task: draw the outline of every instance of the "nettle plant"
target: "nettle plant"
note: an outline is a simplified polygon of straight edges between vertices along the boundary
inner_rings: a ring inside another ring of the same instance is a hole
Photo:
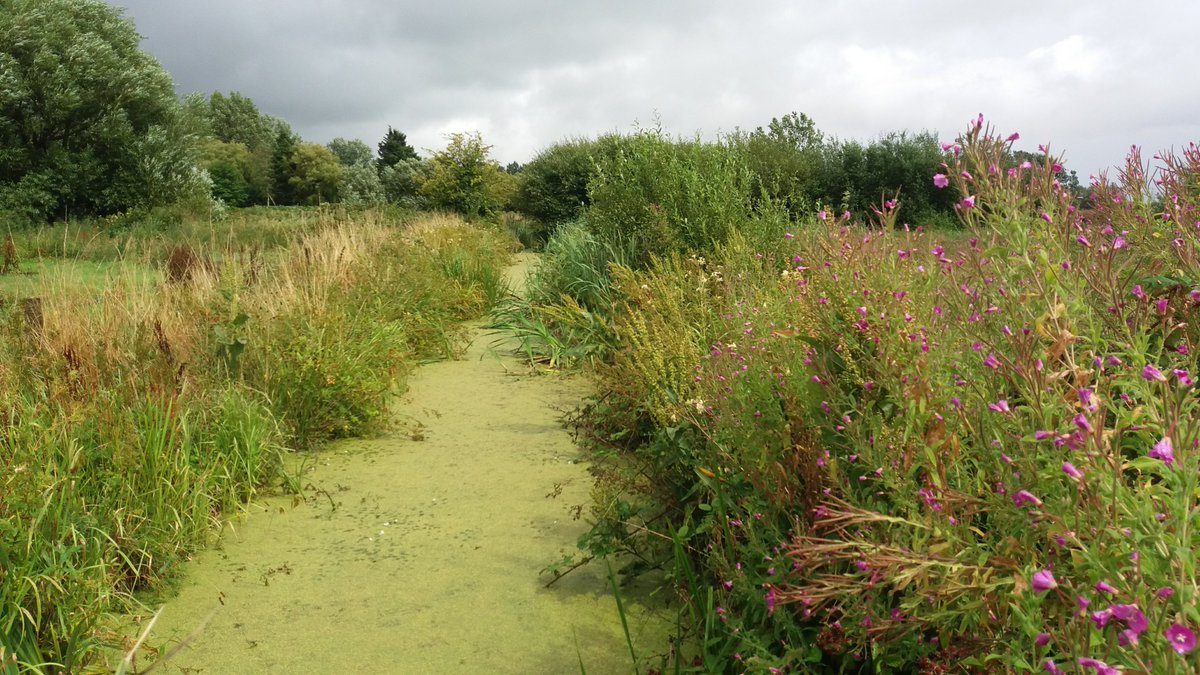
[[[796,603],[798,613],[824,622],[817,642],[892,665],[918,659],[1043,672],[1192,672],[1200,664],[1193,650],[1200,625],[1195,574],[1200,427],[1194,383],[1200,298],[1200,149],[1191,144],[1180,156],[1160,155],[1161,168],[1151,175],[1134,149],[1116,181],[1096,180],[1088,208],[1078,208],[1056,179],[1062,163],[1044,147],[1041,163],[1013,160],[1015,135],[1000,137],[979,118],[947,151],[945,171],[931,178],[937,186],[960,191],[958,210],[970,239],[938,245],[919,234],[888,229],[831,234],[834,245],[796,270],[836,337],[807,351],[805,377],[822,399],[812,422],[821,429],[828,486],[805,534],[790,544],[791,573],[767,591],[773,603]]]

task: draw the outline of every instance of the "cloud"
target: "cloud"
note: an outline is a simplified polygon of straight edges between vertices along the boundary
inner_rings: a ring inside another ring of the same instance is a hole
[[[952,138],[981,110],[1004,131],[1018,131],[1033,144],[1051,140],[1083,175],[1119,161],[1132,142],[1154,150],[1200,138],[1200,91],[1187,79],[1200,51],[1189,30],[1200,22],[1200,5],[1189,1],[1128,3],[1104,0],[1084,4],[1015,0],[1001,7],[977,2],[940,6],[919,0],[847,0],[835,3],[764,0],[738,4],[709,1],[566,3],[558,0],[422,2],[299,0],[213,0],[206,3],[112,0],[125,7],[146,39],[143,45],[171,71],[181,92],[238,90],[312,140],[357,136],[374,145],[390,124],[406,132],[417,147],[442,147],[447,132],[480,130],[500,160],[528,160],[538,149],[565,137],[623,130],[660,118],[665,128],[683,135],[754,127],[793,110],[808,113],[827,134],[864,139],[899,129],[931,130]]]

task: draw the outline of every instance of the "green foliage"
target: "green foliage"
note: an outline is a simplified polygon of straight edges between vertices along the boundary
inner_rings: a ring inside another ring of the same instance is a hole
[[[238,92],[232,92],[227,95],[213,91],[208,100],[206,120],[208,133],[215,139],[227,143],[239,143],[251,150],[270,146],[275,130],[269,118],[260,112],[252,100]]]
[[[338,159],[327,147],[313,143],[300,143],[293,148],[288,164],[288,183],[291,189],[291,195],[301,203],[317,204],[336,201],[345,171]]]
[[[888,134],[864,146],[856,141],[834,141],[825,146],[822,167],[818,174],[815,196],[821,205],[847,209],[855,213],[868,213],[886,200],[897,198],[902,206],[901,220],[915,225],[948,225],[953,211],[954,195],[933,185],[931,176],[943,170],[940,165],[947,160],[935,135],[928,132],[913,134],[900,132]]]
[[[815,189],[821,165],[820,159],[824,138],[811,119],[802,113],[793,112],[781,118],[773,118],[765,131],[761,126],[751,133],[738,132],[731,135],[727,143],[742,155],[754,178],[750,188],[754,199],[767,199],[787,209],[794,218],[806,217],[815,197]]]
[[[740,156],[721,143],[678,142],[668,138],[659,130],[644,130],[625,140],[611,157],[601,159],[594,177],[588,185],[591,204],[587,212],[587,224],[602,240],[631,242],[635,250],[635,265],[642,266],[649,262],[651,254],[664,254],[675,251],[705,251],[728,237],[733,228],[756,218],[750,194],[752,175]]]
[[[371,166],[374,160],[374,155],[370,147],[362,141],[357,139],[350,140],[342,138],[335,138],[326,145],[344,166],[348,167],[359,166]]]
[[[192,140],[184,124],[170,78],[154,59],[142,51],[133,24],[117,9],[97,0],[11,0],[0,15],[0,72],[5,77],[0,96],[0,207],[36,221],[71,214],[109,213],[134,206],[169,203],[201,188],[191,152]]]
[[[208,172],[212,182],[212,195],[215,199],[219,199],[230,206],[246,206],[249,194],[249,186],[244,176],[237,166],[226,161],[218,161],[208,165]]]
[[[559,224],[574,220],[590,202],[588,184],[594,174],[598,162],[604,157],[611,157],[620,143],[620,137],[610,134],[594,140],[574,139],[555,144],[543,150],[520,170],[519,189],[513,200],[515,210],[541,222],[546,233],[550,235]]]
[[[379,178],[386,200],[390,203],[416,208],[424,206],[424,198],[419,194],[420,186],[429,173],[430,167],[429,163],[414,158],[400,161],[393,165],[384,167],[379,170]]]
[[[491,146],[484,144],[479,132],[451,134],[446,148],[431,156],[429,173],[420,184],[419,191],[432,207],[449,210],[470,218],[494,216],[504,208],[515,189],[515,179],[501,170],[489,156]]]
[[[272,149],[270,169],[271,200],[280,205],[289,205],[299,203],[291,183],[292,171],[292,158],[301,138],[288,128],[282,128],[277,131]]]
[[[342,202],[351,205],[376,205],[385,203],[387,199],[384,186],[374,166],[360,163],[350,166],[346,166],[343,173],[343,181],[338,191]]]
[[[502,279],[509,241],[495,232],[447,218],[424,219],[400,230],[371,212],[290,209],[286,241],[265,258],[237,247],[204,251],[194,258],[191,276],[171,282],[144,275],[144,268],[122,269],[112,281],[92,287],[47,284],[35,293],[44,300],[34,311],[14,302],[4,306],[0,323],[0,648],[0,671],[16,653],[15,671],[92,672],[100,648],[114,648],[103,621],[137,590],[160,585],[218,530],[223,517],[277,476],[281,446],[312,447],[326,439],[380,428],[391,392],[413,362],[455,352],[455,322],[477,315],[506,294]],[[274,230],[273,223],[244,224],[251,242]],[[280,211],[252,211],[259,219]]]
[[[390,126],[377,147],[378,152],[377,167],[381,173],[385,168],[395,166],[400,163],[419,159],[417,152],[407,142],[406,135]]]

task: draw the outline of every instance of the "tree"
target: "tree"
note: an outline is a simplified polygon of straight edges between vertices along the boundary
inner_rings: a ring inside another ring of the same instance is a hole
[[[467,134],[461,133],[451,134],[446,148],[434,154],[430,161],[430,175],[420,184],[420,193],[429,200],[431,206],[455,211],[467,217],[485,217],[495,214],[505,206],[506,192],[511,193],[511,187],[502,184],[506,178],[511,180],[489,156],[491,146],[484,144],[479,132]]]
[[[425,206],[419,194],[420,185],[428,177],[429,167],[428,163],[418,159],[401,160],[394,165],[385,167],[378,172],[386,200],[389,202],[415,208],[419,208]]]
[[[731,135],[728,142],[741,153],[754,176],[751,188],[755,199],[767,198],[786,208],[795,217],[805,216],[810,209],[815,190],[814,183],[820,162],[820,154],[824,138],[812,119],[802,113],[793,112],[780,118],[772,118],[766,129],[759,127],[750,133],[738,132]]]
[[[610,134],[594,140],[580,138],[559,142],[543,150],[520,170],[518,191],[514,198],[514,207],[520,212],[540,222],[549,233],[560,224],[575,219],[584,207],[589,204],[588,185],[594,174],[598,162],[613,157],[620,141],[618,136]]]
[[[337,201],[338,189],[343,179],[344,169],[336,156],[325,146],[314,143],[300,143],[294,147],[289,163],[289,174],[288,182],[296,199],[301,202],[314,204]]]
[[[192,144],[170,78],[157,61],[139,49],[140,38],[132,22],[120,10],[98,0],[4,0],[0,10],[0,207],[37,219],[83,213],[111,213],[134,206],[173,201],[200,189],[199,174],[193,170]]]
[[[276,131],[275,140],[273,144],[271,160],[271,191],[268,200],[281,205],[296,204],[290,179],[293,176],[291,162],[293,154],[299,142],[299,136],[292,132],[290,128],[282,127]]]
[[[368,145],[362,141],[357,139],[350,140],[342,138],[335,138],[326,145],[344,166],[370,166],[374,158],[374,154]]]
[[[231,162],[222,160],[212,163],[207,169],[212,182],[212,194],[214,198],[219,199],[231,206],[245,206],[249,192],[249,186],[239,168]]]
[[[217,139],[228,143],[241,143],[251,150],[271,143],[272,131],[268,119],[261,113],[251,99],[235,91],[226,96],[219,92],[213,92],[209,99],[209,132]]]
[[[355,164],[347,167],[343,162],[344,175],[342,183],[338,191],[341,201],[348,204],[380,204],[387,201],[381,178],[372,165],[368,164]]]
[[[389,126],[384,138],[378,145],[378,153],[377,166],[380,171],[389,166],[394,166],[401,161],[420,159],[414,148],[408,144],[405,135]]]

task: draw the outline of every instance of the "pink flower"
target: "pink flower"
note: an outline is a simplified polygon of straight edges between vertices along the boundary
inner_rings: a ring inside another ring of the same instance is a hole
[[[983,361],[983,365],[991,369],[995,370],[1000,368],[1001,364],[1000,362],[994,354],[989,353]]]
[[[1050,675],[1064,675],[1064,671],[1055,664],[1053,660],[1047,659],[1042,666],[1043,670]]]
[[[1149,364],[1143,367],[1142,376],[1145,380],[1150,381],[1166,382],[1167,379],[1160,370]]]
[[[1007,141],[1009,142],[1013,142],[1020,139],[1020,134],[1015,132],[1008,136]]]
[[[817,218],[821,221],[825,221],[827,217],[827,212],[824,210],[822,210],[817,213]]]
[[[1089,433],[1093,432],[1093,428],[1086,416],[1082,412],[1074,418],[1074,423],[1081,431]]]
[[[1090,658],[1080,658],[1076,660],[1080,666],[1094,671],[1098,675],[1121,675],[1119,670],[1101,661]]]
[[[1031,586],[1035,593],[1044,593],[1057,587],[1058,585],[1050,570],[1044,569],[1033,574],[1031,580]]]
[[[1091,389],[1087,388],[1080,388],[1078,391],[1080,402],[1084,409],[1090,412],[1096,412],[1098,409],[1098,403]]]
[[[1082,480],[1085,475],[1070,462],[1064,462],[1062,466],[1062,471],[1070,477],[1077,480]]]
[[[1007,413],[1011,411],[1007,400],[1002,399],[994,403],[987,404],[990,411],[1001,413]]]
[[[1094,586],[1096,591],[1113,595],[1117,594],[1117,589],[1104,581],[1098,581]]]
[[[937,188],[942,189],[948,187],[949,183],[948,177],[944,174],[938,173],[933,176],[933,183]]]
[[[1013,495],[1012,499],[1015,505],[1020,506],[1027,504],[1039,507],[1043,504],[1042,500],[1026,490],[1020,490]]]
[[[1189,653],[1195,648],[1197,641],[1195,633],[1182,624],[1176,623],[1166,629],[1164,634],[1172,648],[1179,654],[1183,655]]]
[[[1177,379],[1180,386],[1187,387],[1191,386],[1195,383],[1186,370],[1177,369],[1173,370],[1173,374]]]
[[[1110,608],[1113,617],[1124,622],[1128,629],[1133,632],[1138,637],[1148,629],[1148,622],[1142,611],[1135,604],[1120,604],[1114,605]]]
[[[1173,443],[1170,436],[1164,436],[1160,441],[1153,446],[1149,453],[1150,457],[1163,461],[1167,467],[1171,467],[1174,461],[1173,450]]]
[[[976,199],[974,195],[970,195],[963,198],[960,202],[960,206],[964,209],[970,209],[975,207]]]

